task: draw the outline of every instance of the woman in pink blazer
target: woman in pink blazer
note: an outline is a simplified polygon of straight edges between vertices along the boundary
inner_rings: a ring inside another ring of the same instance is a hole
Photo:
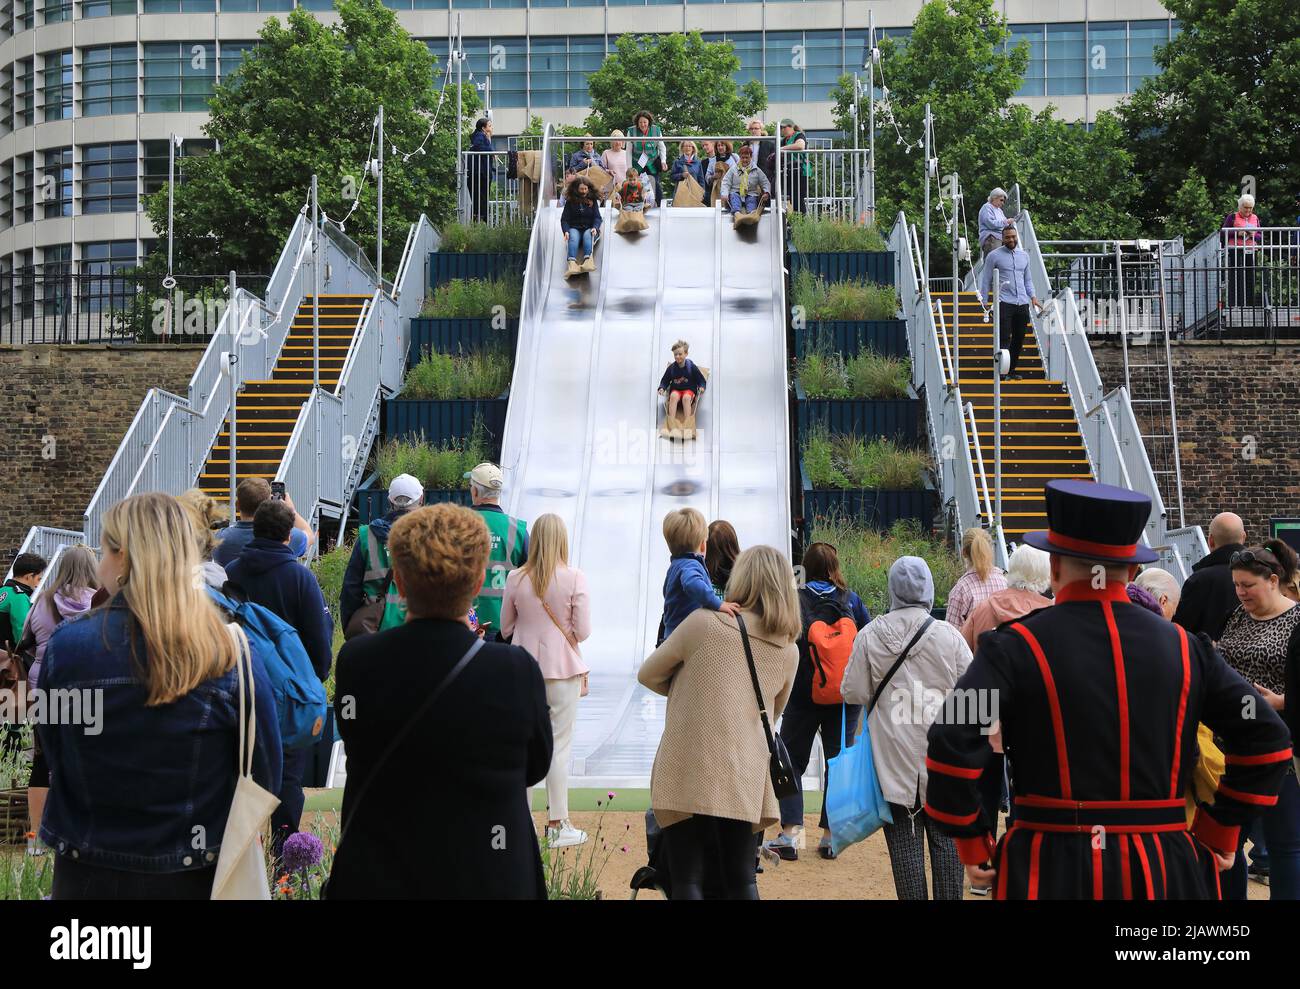
[[[551,847],[578,845],[588,840],[587,833],[573,827],[568,819],[568,779],[571,747],[578,700],[584,691],[588,669],[577,646],[591,634],[590,609],[585,577],[579,569],[568,567],[568,542],[565,524],[559,516],[547,513],[538,518],[531,529],[528,561],[508,575],[501,611],[501,632],[517,646],[523,647],[537,660],[544,678],[554,740],[553,759],[546,779],[549,813],[546,839]]]

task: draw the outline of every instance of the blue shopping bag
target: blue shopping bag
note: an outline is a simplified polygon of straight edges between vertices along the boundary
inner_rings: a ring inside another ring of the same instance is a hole
[[[883,795],[875,769],[869,726],[865,721],[862,734],[851,747],[846,744],[847,708],[843,709],[841,723],[841,746],[839,754],[829,760],[827,788],[824,796],[833,852],[837,856],[847,847],[866,838],[887,823],[893,823],[890,808]]]

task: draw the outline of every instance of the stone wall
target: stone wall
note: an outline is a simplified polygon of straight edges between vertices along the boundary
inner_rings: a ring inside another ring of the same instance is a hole
[[[1251,540],[1267,538],[1269,516],[1300,516],[1300,362],[1300,346],[1185,342],[1172,346],[1175,394],[1186,523],[1206,525],[1217,511],[1232,510],[1244,517]],[[1093,353],[1106,390],[1125,383],[1122,350],[1108,342],[1094,344]],[[1170,523],[1177,526],[1176,516],[1171,512]]]
[[[129,347],[36,345],[20,347],[0,347],[0,571],[2,577],[31,525],[42,524],[80,530],[84,511],[150,386],[184,395],[204,347],[185,344]]]

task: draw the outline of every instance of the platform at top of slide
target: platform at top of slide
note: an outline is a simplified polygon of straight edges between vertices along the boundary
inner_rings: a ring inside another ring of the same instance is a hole
[[[606,212],[595,272],[565,280],[566,255],[557,206],[542,206],[530,252],[517,356],[501,457],[506,481],[504,510],[530,521],[549,511],[564,518],[570,537],[570,562],[585,572],[591,599],[593,631],[581,650],[591,670],[590,695],[580,703],[573,752],[573,785],[646,785],[662,725],[665,701],[636,684],[636,670],[654,646],[669,555],[661,533],[664,516],[678,507],[694,506],[709,520],[723,518],[735,525],[742,547],[768,543],[787,553],[790,545],[789,455],[782,252],[775,214],[740,232],[717,210],[660,208],[649,212],[649,230],[628,236],[612,233],[613,211]],[[698,439],[682,443],[658,436],[663,401],[655,392],[678,338],[689,341],[691,359],[710,369],[709,386],[697,412]]]

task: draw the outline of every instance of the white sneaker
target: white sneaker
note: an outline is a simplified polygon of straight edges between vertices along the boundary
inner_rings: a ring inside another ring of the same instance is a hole
[[[546,827],[546,833],[548,846],[554,848],[569,847],[584,844],[588,839],[588,834],[584,831],[575,828],[565,819],[558,828]]]

